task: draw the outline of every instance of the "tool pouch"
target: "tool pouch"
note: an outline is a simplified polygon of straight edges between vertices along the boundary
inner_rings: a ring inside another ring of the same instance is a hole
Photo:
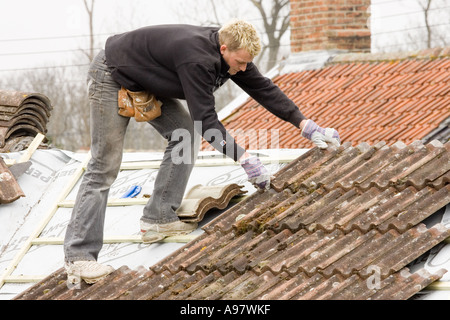
[[[135,92],[130,91],[122,87],[119,91],[118,97],[118,101],[119,109],[118,113],[123,116],[128,117],[134,117],[137,122],[144,122],[152,120],[160,116],[162,103],[152,94],[145,91]]]

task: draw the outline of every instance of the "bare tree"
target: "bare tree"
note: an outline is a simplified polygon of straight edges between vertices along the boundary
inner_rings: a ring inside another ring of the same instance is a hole
[[[89,106],[86,91],[86,81],[87,67],[77,68],[58,68],[50,67],[26,72],[17,72],[10,76],[1,78],[0,83],[7,84],[11,88],[13,83],[17,83],[16,90],[39,92],[48,96],[54,107],[48,128],[47,136],[55,147],[76,151],[81,148],[90,147],[90,131]],[[217,0],[206,1],[177,1],[177,6],[174,11],[184,14],[180,21],[190,19],[189,23],[208,25],[220,25],[227,21],[240,15],[256,25],[262,35],[263,51],[259,58],[265,58],[256,62],[263,73],[274,65],[280,52],[281,39],[288,29],[289,14],[289,0],[283,0],[228,0],[224,3]],[[130,122],[125,139],[125,149],[144,149],[159,150],[163,149],[166,143],[149,124]],[[84,59],[93,60],[96,53],[96,46],[101,36],[95,34],[94,28],[95,18],[95,0],[81,0],[87,14],[87,26],[89,30],[89,44],[86,50],[78,50],[78,56],[74,57],[73,64],[80,65]],[[121,16],[114,25],[114,32],[117,32],[117,26],[131,30],[148,19],[148,15],[137,16],[140,11],[130,11],[133,17],[123,16],[125,10],[117,10],[117,14]],[[216,105],[218,111],[240,93],[235,84],[230,81],[221,89],[216,92]]]
[[[399,6],[407,4],[411,10],[402,14],[392,14],[389,10],[375,10],[382,14],[374,18],[383,23],[378,24],[377,30],[372,29],[373,42],[372,43],[372,50],[384,52],[395,51],[405,51],[418,50],[428,48],[448,46],[450,43],[450,36],[448,32],[448,21],[450,21],[450,8],[448,5],[448,0],[417,0],[413,2],[403,0],[398,3]],[[381,9],[388,2],[381,2],[374,5],[379,5]],[[389,21],[393,25],[393,29],[386,29],[390,25]]]
[[[265,34],[267,41],[263,48],[262,57],[265,51],[268,51],[266,70],[270,70],[277,62],[279,50],[280,50],[281,40],[283,36],[288,30],[290,24],[289,9],[289,0],[274,0],[270,1],[271,5],[270,7],[264,6],[264,0],[249,0],[257,9],[261,16]]]
[[[89,5],[88,0],[83,0],[84,6],[88,15],[89,27],[89,47],[88,52],[82,50],[89,60],[91,62],[94,58],[94,10],[95,0],[91,0],[91,2]]]
[[[448,0],[417,0],[422,10],[423,14],[423,18],[425,26],[425,40],[427,48],[448,46],[450,43],[450,39],[448,31],[448,21],[450,21],[450,8],[448,5]]]
[[[262,51],[255,61],[259,68],[263,73],[269,70],[276,65],[280,55],[281,42],[283,37],[289,29],[289,0],[232,0],[222,1],[214,0],[204,1],[198,0],[196,1],[185,1],[177,4],[173,11],[180,14],[179,20],[186,23],[220,27],[224,23],[235,18],[242,18],[252,23],[259,29],[262,40]],[[221,89],[216,91],[215,95],[216,99],[216,109],[219,110],[229,103],[242,91],[233,83],[229,80]]]
[[[261,35],[263,48],[261,54],[256,60],[262,72],[266,72],[276,65],[279,57],[282,39],[289,29],[290,17],[289,19],[290,0],[256,0],[236,1],[227,0],[226,2],[217,0],[210,0],[206,2],[198,0],[196,1],[187,1],[181,4],[182,8],[177,7],[175,12],[183,15],[178,18],[191,23],[212,26],[220,26],[231,19],[240,17],[253,23],[259,30]],[[265,61],[264,68],[259,65]],[[245,17],[241,16],[245,13]]]
[[[450,18],[450,7],[447,6],[447,0],[416,0],[421,10],[422,19],[417,19],[411,18],[412,25],[417,25],[407,32],[408,46],[412,49],[417,49],[430,48],[449,45],[450,41],[448,34],[448,22]]]
[[[87,103],[86,90],[83,82],[71,80],[79,77],[78,71],[70,70],[67,68],[43,68],[41,69],[16,72],[2,79],[1,86],[9,89],[27,92],[36,92],[44,94],[50,99],[53,109],[47,125],[48,131],[46,135],[52,145],[57,147],[75,151],[81,148],[89,146],[90,141],[89,130],[89,117],[84,115]]]
[[[432,0],[426,0],[424,4],[420,1],[418,1],[423,11],[424,16],[424,20],[426,29],[426,40],[427,48],[431,48],[432,30],[431,26],[430,25],[430,11],[429,13]]]

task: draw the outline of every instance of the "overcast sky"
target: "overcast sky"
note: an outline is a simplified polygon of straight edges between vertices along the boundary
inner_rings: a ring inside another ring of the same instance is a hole
[[[55,61],[66,60],[69,64],[73,53],[69,50],[86,49],[88,38],[80,36],[89,34],[87,15],[82,0],[0,0],[0,70],[54,65]],[[138,26],[140,22],[147,24],[176,23],[171,6],[179,0],[149,0],[145,1],[139,0],[96,0],[94,19],[95,25],[94,34],[120,31],[133,26]],[[34,54],[45,50],[45,54]],[[143,19],[146,15],[149,19]]]
[[[0,0],[0,74],[5,70],[33,68],[69,64],[73,64],[75,53],[80,55],[79,49],[87,49],[87,37],[81,36],[89,34],[87,16],[82,0]],[[140,26],[165,23],[179,23],[182,16],[178,9],[180,1],[185,4],[191,2],[180,0],[96,0],[95,11],[95,34],[106,34],[97,37],[98,46],[102,46],[109,33],[126,31]],[[410,23],[411,15],[417,14],[417,20],[421,20],[420,9],[416,0],[372,0],[373,5],[371,9],[372,18],[371,22],[373,38],[384,36],[386,41],[393,40],[399,36],[389,31],[407,28]],[[228,5],[231,1],[222,2]],[[450,7],[450,0],[437,0],[449,2]],[[45,52],[40,55],[36,52]],[[208,2],[208,0],[196,0]]]

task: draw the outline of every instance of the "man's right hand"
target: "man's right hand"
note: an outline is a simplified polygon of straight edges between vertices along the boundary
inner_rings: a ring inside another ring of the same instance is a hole
[[[313,121],[309,119],[303,127],[302,132],[302,136],[310,140],[318,147],[322,149],[325,149],[331,145],[338,147],[340,146],[340,138],[338,133],[335,129],[331,128],[323,128],[319,126]]]

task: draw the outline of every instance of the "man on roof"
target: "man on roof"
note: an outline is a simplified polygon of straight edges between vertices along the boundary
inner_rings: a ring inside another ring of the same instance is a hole
[[[184,130],[193,137],[195,130],[216,149],[240,164],[251,182],[261,190],[270,189],[270,174],[257,157],[252,156],[236,143],[218,119],[213,92],[230,79],[270,112],[299,128],[299,135],[311,140],[320,148],[340,144],[339,136],[335,129],[320,127],[302,114],[297,106],[269,79],[263,76],[252,61],[261,51],[260,38],[254,26],[238,19],[219,28],[184,25],[163,25],[146,27],[110,37],[107,41],[105,47],[92,62],[88,74],[88,90],[91,113],[91,157],[79,189],[64,241],[65,265],[69,281],[75,283],[81,279],[92,284],[113,271],[112,267],[98,263],[97,259],[103,243],[103,232],[108,192],[120,169],[125,132],[131,116],[137,120],[140,116],[157,130],[168,142],[155,182],[153,194],[144,208],[141,220],[141,234],[143,242],[152,243],[171,235],[187,234],[196,229],[198,224],[181,222],[176,213],[181,203],[196,157],[195,138],[190,139],[192,150],[191,161],[173,161],[172,155],[182,141],[173,137],[176,130]],[[186,99],[188,110],[184,109],[178,99]],[[147,111],[153,114],[146,118]]]

